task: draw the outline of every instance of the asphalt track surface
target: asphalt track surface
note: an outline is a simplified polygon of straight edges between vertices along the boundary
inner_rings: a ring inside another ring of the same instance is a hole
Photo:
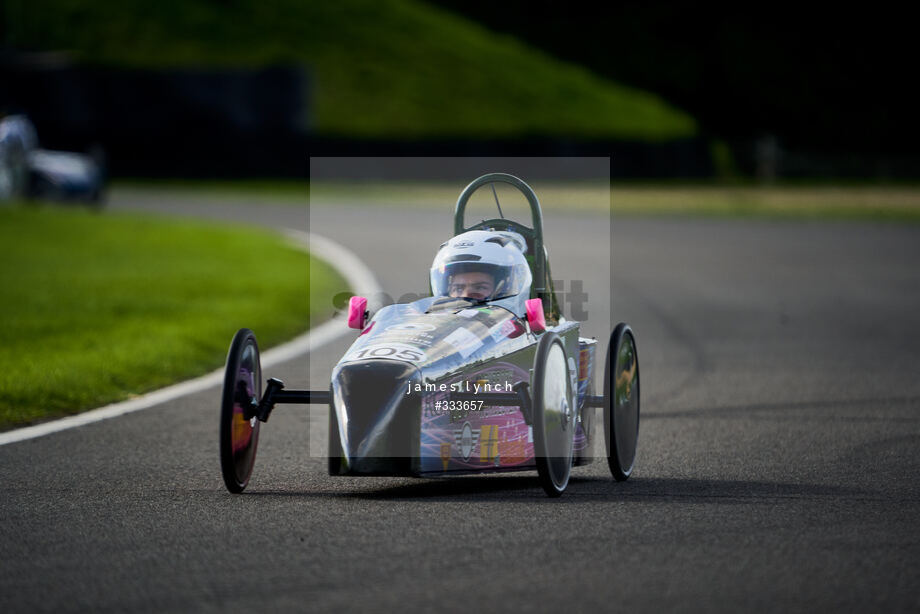
[[[435,480],[328,477],[325,470],[325,409],[281,407],[263,428],[254,478],[243,496],[225,492],[218,465],[218,388],[152,409],[33,440],[0,447],[0,611],[507,611],[918,611],[920,595],[920,227],[881,224],[632,218],[614,220],[613,314],[633,325],[639,345],[643,410],[636,468],[628,483],[614,483],[603,462],[577,469],[562,499],[546,499],[534,473]],[[112,208],[144,208],[312,230],[350,246],[396,295],[421,289],[435,248],[451,232],[450,212],[342,207],[259,206],[176,195],[162,198],[124,190],[113,194]],[[583,280],[585,288],[605,287],[609,266],[597,252],[611,240],[607,217],[547,215],[547,238],[555,276]],[[291,387],[326,387],[329,371],[352,339],[348,336],[271,371]],[[588,298],[590,334],[604,335],[610,319],[603,295]]]

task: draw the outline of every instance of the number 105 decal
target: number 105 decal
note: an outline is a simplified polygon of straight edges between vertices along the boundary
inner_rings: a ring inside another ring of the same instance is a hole
[[[408,362],[422,362],[425,358],[425,353],[421,350],[412,346],[400,344],[380,344],[368,346],[354,351],[343,358],[342,362],[376,358],[381,358],[405,361]]]

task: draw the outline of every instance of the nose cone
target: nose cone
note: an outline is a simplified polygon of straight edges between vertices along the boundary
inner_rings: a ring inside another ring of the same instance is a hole
[[[339,473],[356,474],[412,474],[413,460],[419,457],[419,438],[421,411],[420,393],[413,389],[422,379],[419,370],[411,363],[378,359],[340,363],[333,375],[332,387],[335,418],[332,424],[338,432],[330,432],[330,457],[337,450],[340,454]]]

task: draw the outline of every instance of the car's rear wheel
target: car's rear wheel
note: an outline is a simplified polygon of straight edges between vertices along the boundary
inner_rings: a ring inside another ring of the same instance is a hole
[[[567,487],[573,462],[576,410],[572,393],[572,384],[564,345],[561,338],[553,332],[547,332],[541,338],[536,351],[532,383],[534,454],[541,485],[549,497],[559,497]]]
[[[640,411],[640,386],[638,358],[635,338],[629,326],[621,322],[612,333],[606,356],[604,384],[604,418],[608,465],[613,476],[618,481],[626,481],[634,469],[637,446]]]
[[[259,351],[254,333],[248,329],[240,329],[234,337],[227,358],[221,404],[220,435],[220,456],[223,479],[228,490],[234,493],[241,493],[248,484],[255,461],[260,424],[255,415],[253,404],[257,404],[262,394],[262,381]]]

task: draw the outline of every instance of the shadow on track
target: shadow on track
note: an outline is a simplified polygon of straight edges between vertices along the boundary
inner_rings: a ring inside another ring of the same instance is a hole
[[[606,478],[573,476],[566,493],[558,501],[546,498],[535,475],[517,476],[495,475],[413,480],[400,479],[383,487],[369,488],[365,478],[332,489],[327,481],[319,491],[248,491],[242,496],[287,497],[325,497],[383,501],[525,501],[564,504],[592,503],[602,501],[625,503],[636,502],[672,502],[678,504],[715,503],[731,505],[771,505],[783,500],[826,500],[843,499],[879,500],[887,498],[880,493],[855,489],[811,484],[795,484],[734,480],[678,479],[637,478],[621,483]]]
[[[876,397],[857,399],[823,400],[775,403],[757,403],[731,406],[693,407],[672,411],[650,411],[642,414],[642,420],[653,420],[704,416],[717,418],[774,419],[772,415],[762,416],[778,412],[802,412],[797,419],[828,420],[828,414],[836,410],[843,410],[865,408],[878,408],[912,410],[920,406],[920,397]],[[877,415],[866,414],[855,416],[833,416],[833,421],[844,422],[885,422],[916,423],[920,418],[915,415],[903,416]]]

